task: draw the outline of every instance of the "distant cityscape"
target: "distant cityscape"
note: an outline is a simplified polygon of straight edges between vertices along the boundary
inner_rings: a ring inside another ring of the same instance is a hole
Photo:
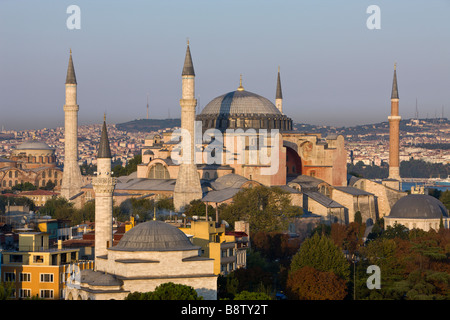
[[[450,148],[442,148],[443,145],[450,145],[450,122],[447,118],[427,119],[412,119],[401,120],[400,127],[400,161],[406,161],[410,159],[421,160],[432,163],[441,163],[445,165],[450,163]],[[380,165],[388,162],[389,154],[389,122],[382,122],[373,124],[360,125],[352,127],[342,127],[320,126],[298,123],[294,124],[294,129],[302,132],[319,133],[324,137],[330,134],[340,134],[346,138],[347,163],[362,161],[366,165]],[[147,134],[170,132],[179,125],[179,119],[154,120],[148,119],[141,119],[124,123],[107,125],[113,157],[113,162],[120,163],[124,166],[137,154],[141,151]],[[34,140],[45,142],[55,150],[58,165],[62,166],[64,159],[64,127],[34,130],[5,130],[0,133],[0,157],[8,157],[15,146],[25,141]],[[96,154],[100,137],[101,125],[80,125],[79,130],[79,165],[96,165]]]

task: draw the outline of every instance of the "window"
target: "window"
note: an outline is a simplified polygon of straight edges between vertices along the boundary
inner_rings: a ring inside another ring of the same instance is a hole
[[[19,263],[23,262],[23,256],[21,255],[10,255],[10,262],[13,263]]]
[[[33,262],[36,263],[43,263],[44,261],[43,256],[39,255],[35,255],[34,257],[33,255]]]
[[[163,164],[159,163],[157,163],[150,168],[150,171],[148,177],[150,179],[170,179],[170,177],[169,173],[167,169]]]
[[[5,272],[4,275],[4,281],[7,282],[14,282],[16,281],[15,274],[14,272]]]
[[[45,298],[49,299],[53,298],[53,290],[40,290],[40,298]]]
[[[40,276],[40,282],[53,282],[53,274],[51,274],[41,273]]]
[[[31,289],[19,289],[19,298],[30,298],[31,296]]]
[[[29,273],[20,273],[19,280],[21,282],[31,282],[31,274]]]

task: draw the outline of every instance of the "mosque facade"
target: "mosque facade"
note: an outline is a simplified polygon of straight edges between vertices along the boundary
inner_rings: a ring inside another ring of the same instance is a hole
[[[44,142],[36,140],[30,140],[22,143],[12,150],[9,159],[0,158],[0,190],[10,189],[14,186],[27,182],[39,187],[45,187],[49,181],[54,184],[56,189],[61,188],[62,178],[62,170],[57,167],[55,149],[51,147]]]

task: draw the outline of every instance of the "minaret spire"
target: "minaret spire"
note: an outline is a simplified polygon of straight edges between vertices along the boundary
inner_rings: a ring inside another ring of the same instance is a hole
[[[112,158],[111,155],[110,146],[107,132],[106,121],[106,114],[104,114],[104,120],[101,135],[98,152],[98,154],[97,158]]]
[[[65,117],[64,132],[65,141],[64,150],[64,165],[61,189],[61,196],[69,200],[73,200],[76,196],[80,194],[83,181],[78,163],[78,115],[79,107],[77,103],[77,84],[73,62],[72,56],[72,52],[70,49],[70,54],[65,86],[65,104],[63,108]]]
[[[72,55],[72,51],[70,48],[70,54],[69,61],[66,78],[66,84],[77,84],[75,72],[73,62]]]
[[[277,84],[276,91],[275,104],[278,110],[282,113],[282,98],[283,100],[282,93],[281,85],[280,72],[280,68],[278,65],[278,69]]]
[[[391,113],[389,117],[388,116],[390,130],[389,135],[389,179],[395,181],[395,186],[392,182],[392,187],[401,190],[401,181],[399,164],[399,126],[401,118],[399,114],[399,99],[397,82],[396,67],[396,62],[394,65],[394,72],[392,89],[391,98]]]
[[[194,142],[195,130],[194,126],[195,120],[195,113],[197,102],[195,98],[195,75],[188,41],[187,46],[185,60],[182,75],[182,96],[180,100],[181,112],[181,125],[182,133],[181,138],[183,142],[183,158],[180,164],[173,195],[174,205],[176,211],[180,212],[193,200],[202,199],[202,191],[199,176],[195,162],[195,153]]]
[[[185,60],[182,73],[182,76],[195,76],[195,74],[192,60],[191,55],[189,44],[189,40],[187,40],[187,47],[186,51]]]
[[[394,65],[394,72],[392,88],[391,99],[399,99],[398,90],[397,82],[396,67],[396,62]]]
[[[94,258],[97,263],[98,256],[103,256],[107,254],[107,249],[113,245],[113,195],[116,183],[117,183],[116,178],[112,177],[111,164],[111,155],[108,137],[106,127],[106,114],[104,114],[104,119],[97,159],[97,170],[92,180],[92,184],[95,195],[95,251]]]

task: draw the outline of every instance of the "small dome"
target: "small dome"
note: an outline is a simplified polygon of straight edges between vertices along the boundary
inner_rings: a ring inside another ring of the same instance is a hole
[[[214,185],[217,189],[230,188],[239,188],[245,183],[250,180],[240,175],[231,173],[226,175],[225,175],[216,179]]]
[[[177,228],[171,225],[161,221],[156,221],[154,220],[141,223],[137,225],[124,234],[118,244],[109,250],[128,251],[169,251],[192,250],[198,249],[199,247],[194,246],[185,234]]]
[[[145,151],[144,154],[145,155],[154,155],[154,152],[151,150],[149,149]]]
[[[444,217],[448,217],[448,211],[444,205],[437,199],[433,197],[428,195],[418,194],[411,194],[401,198],[396,202],[392,208],[388,217],[390,218],[409,219],[440,219],[442,215]]]
[[[43,142],[37,141],[26,141],[16,147],[17,150],[53,150],[50,146]]]

